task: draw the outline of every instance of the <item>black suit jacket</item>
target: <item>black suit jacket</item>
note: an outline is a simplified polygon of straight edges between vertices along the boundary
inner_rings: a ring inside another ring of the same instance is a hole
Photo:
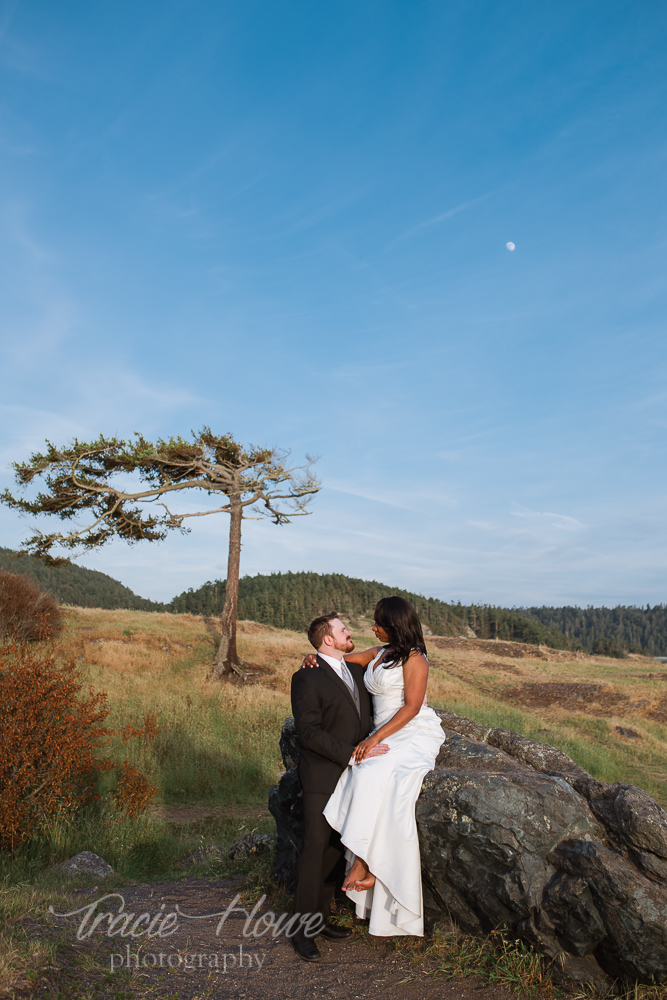
[[[356,709],[353,697],[346,684],[326,661],[318,655],[318,668],[298,669],[292,678],[291,697],[296,729],[301,746],[297,770],[301,786],[305,792],[332,793],[342,772],[347,765],[355,746],[369,734],[371,720],[371,699],[363,683],[364,668],[352,663],[347,664],[357,687],[360,699],[360,713]]]

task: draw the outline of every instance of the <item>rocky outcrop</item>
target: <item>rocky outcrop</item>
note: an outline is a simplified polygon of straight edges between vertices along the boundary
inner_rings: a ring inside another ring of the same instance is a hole
[[[280,747],[283,763],[286,769],[277,786],[272,786],[269,792],[268,807],[275,820],[277,830],[275,859],[272,874],[277,880],[286,885],[290,891],[294,891],[296,865],[303,843],[303,814],[302,795],[296,771],[296,765],[298,757],[298,739],[292,717],[288,717],[283,726],[280,741]]]
[[[54,867],[52,871],[57,872],[70,876],[87,875],[91,875],[97,878],[102,879],[114,873],[114,869],[101,857],[89,851],[83,851],[78,854]]]
[[[439,712],[446,737],[433,770],[426,776],[416,809],[421,851],[426,919],[429,926],[451,918],[470,933],[486,933],[501,925],[548,957],[564,978],[608,987],[614,979],[667,982],[667,814],[643,790],[627,784],[598,782],[562,752],[509,731],[484,727],[448,712]],[[302,840],[302,813],[295,764],[299,748],[292,718],[283,726],[281,749],[286,770],[279,785],[271,790],[269,805],[278,827],[275,875],[290,884]]]

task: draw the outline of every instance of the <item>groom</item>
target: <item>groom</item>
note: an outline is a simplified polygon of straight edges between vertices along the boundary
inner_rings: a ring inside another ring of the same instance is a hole
[[[323,815],[324,808],[351,756],[356,745],[368,736],[371,725],[371,702],[363,683],[364,668],[354,663],[346,664],[344,654],[354,651],[350,633],[334,612],[315,619],[309,626],[308,639],[317,651],[317,669],[300,669],[292,676],[291,697],[296,729],[301,747],[297,770],[303,794],[304,816],[304,847],[298,863],[294,913],[321,914],[322,936],[334,940],[349,937],[352,931],[330,923],[327,919],[336,884],[330,879],[344,853],[339,834],[330,827]],[[300,932],[291,937],[297,956],[306,961],[319,961],[321,956],[314,939]],[[374,753],[384,752],[379,744]]]

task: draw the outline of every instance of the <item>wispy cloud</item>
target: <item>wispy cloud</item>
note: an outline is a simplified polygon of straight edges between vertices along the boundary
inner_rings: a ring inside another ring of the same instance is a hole
[[[334,481],[327,481],[326,485],[326,489],[338,493],[356,497],[372,502],[417,513],[417,511],[415,507],[405,502],[405,495],[397,491],[395,492],[375,491],[349,484],[337,483]]]
[[[4,43],[10,28],[13,16],[18,4],[18,0],[4,0],[0,6],[0,44]]]
[[[37,264],[55,263],[57,256],[49,246],[35,234],[29,223],[30,209],[25,203],[17,201],[4,203],[2,211],[4,237],[14,245],[17,250],[28,257],[31,262]]]
[[[19,39],[12,29],[13,18],[18,6],[18,0],[5,0],[0,5],[0,64],[12,71],[44,81],[51,79],[50,69],[45,53]]]
[[[80,320],[80,309],[74,297],[64,285],[59,276],[60,259],[49,243],[38,234],[31,218],[32,211],[25,203],[7,202],[2,207],[2,264],[7,282],[3,305],[2,349],[15,377],[27,367],[34,377],[37,359],[39,369],[43,370],[52,357],[73,334]]]
[[[284,233],[288,236],[317,226],[330,219],[359,201],[367,194],[367,190],[364,186],[352,190],[348,189],[337,197],[315,202],[308,205],[293,205],[289,213],[297,216]]]
[[[421,358],[407,356],[396,362],[379,362],[366,365],[355,363],[331,369],[331,377],[345,381],[366,382],[371,379],[379,383],[384,376],[410,368],[419,369],[422,364]]]
[[[146,377],[135,371],[126,369],[121,365],[114,365],[105,369],[101,377],[98,367],[91,367],[84,371],[81,367],[72,381],[80,386],[78,393],[78,406],[89,414],[95,414],[96,424],[109,419],[121,419],[124,426],[128,426],[128,422],[135,421],[148,413],[161,415],[178,410],[187,406],[205,409],[212,405],[210,401],[175,383]]]
[[[381,504],[419,514],[422,510],[421,504],[444,504],[450,506],[455,505],[455,501],[438,490],[426,490],[386,489],[376,490],[366,487],[334,480],[327,480],[325,488],[334,492],[356,497],[375,503]]]
[[[2,443],[0,447],[0,478],[8,471],[12,462],[26,459],[29,454],[41,448],[46,437],[59,441],[68,440],[80,434],[82,427],[78,421],[46,408],[42,409],[19,404],[4,404],[0,405],[0,420],[3,430]]]
[[[536,523],[546,523],[560,530],[573,531],[584,529],[585,525],[575,518],[568,515],[560,514],[552,512],[542,512],[525,509],[517,509],[510,512],[512,516],[528,519]]]
[[[416,236],[425,230],[441,224],[458,214],[471,208],[485,200],[495,193],[495,190],[484,194],[478,197],[464,202],[415,225],[393,239],[386,245],[385,250],[404,242]]]
[[[42,371],[50,357],[62,347],[73,334],[79,317],[77,304],[64,293],[43,287],[35,288],[33,307],[36,314],[30,320],[17,324],[8,324],[5,350],[16,367],[34,369],[37,357]]]
[[[543,512],[519,507],[508,512],[510,518],[519,518],[522,523],[516,524],[504,517],[482,518],[470,518],[465,521],[467,527],[495,538],[497,544],[525,544],[524,557],[529,558],[538,553],[569,547],[575,543],[575,534],[586,531],[588,527],[572,516],[548,511]]]
[[[0,450],[0,469],[7,469],[11,462],[26,457],[28,453],[40,449],[47,437],[58,444],[64,444],[75,437],[86,438],[100,434],[126,436],[139,428],[151,435],[153,428],[169,414],[187,408],[205,411],[211,406],[209,402],[174,384],[147,378],[136,372],[124,370],[120,365],[107,366],[102,373],[97,366],[78,365],[72,367],[65,378],[60,380],[57,412],[49,407],[29,406],[16,402],[0,404],[0,417],[3,429],[2,446]]]

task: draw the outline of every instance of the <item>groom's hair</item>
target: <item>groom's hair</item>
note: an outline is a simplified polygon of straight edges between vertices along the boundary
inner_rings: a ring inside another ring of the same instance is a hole
[[[309,641],[317,651],[322,644],[324,636],[331,633],[331,622],[338,617],[337,611],[318,617],[311,622],[307,633]]]

